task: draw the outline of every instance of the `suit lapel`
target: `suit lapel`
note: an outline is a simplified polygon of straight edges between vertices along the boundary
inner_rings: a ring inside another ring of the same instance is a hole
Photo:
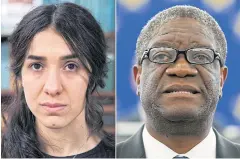
[[[138,132],[126,141],[122,146],[122,148],[121,152],[124,152],[124,157],[122,158],[146,158],[143,142],[142,135],[143,130],[144,126],[143,125],[139,131],[138,129]]]
[[[234,144],[226,139],[221,135],[214,129],[214,131],[216,135],[216,158],[236,158],[240,157],[239,154],[239,152]]]

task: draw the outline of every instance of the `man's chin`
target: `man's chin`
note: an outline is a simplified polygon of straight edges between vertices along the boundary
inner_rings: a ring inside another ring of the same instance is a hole
[[[212,118],[212,113],[213,112],[208,109],[207,104],[203,104],[199,106],[195,104],[183,105],[179,103],[172,105],[158,104],[160,105],[152,104],[150,108],[148,107],[149,108],[144,107],[145,112],[147,117],[147,123],[150,124],[153,129],[154,130],[159,133],[163,134],[180,135],[197,135],[201,133],[206,125],[206,123],[211,122],[213,117]]]
[[[185,122],[189,121],[190,122],[196,120],[197,120],[198,116],[197,113],[193,112],[177,112],[171,113],[173,112],[168,113],[164,112],[166,113],[162,114],[163,118],[168,121],[171,122]]]
[[[194,105],[169,105],[166,107],[162,105],[160,106],[155,105],[154,108],[154,112],[158,113],[155,115],[160,116],[161,116],[165,119],[171,122],[186,121],[193,121],[198,119],[204,111],[202,108],[204,107],[198,107]]]

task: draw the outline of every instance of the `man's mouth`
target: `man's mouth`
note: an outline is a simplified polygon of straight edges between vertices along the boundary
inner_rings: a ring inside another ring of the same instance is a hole
[[[200,92],[200,90],[199,89],[194,87],[195,86],[185,85],[175,85],[177,84],[169,86],[164,89],[163,93],[170,94],[170,93],[175,94],[173,93],[184,94],[199,94]]]

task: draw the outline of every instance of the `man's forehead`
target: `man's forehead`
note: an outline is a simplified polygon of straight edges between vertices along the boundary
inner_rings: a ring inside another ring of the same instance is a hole
[[[199,47],[203,47],[210,48],[214,49],[215,47],[213,41],[208,38],[200,38],[201,34],[199,34],[199,37],[197,34],[193,35],[187,35],[183,33],[171,34],[170,32],[169,34],[159,35],[153,37],[150,41],[148,45],[148,48],[153,47],[167,47],[178,48],[180,44],[181,45],[184,45],[188,47],[188,48]]]
[[[174,29],[172,28],[179,29],[191,29],[195,31],[201,30],[200,31],[204,32],[208,31],[209,32],[212,30],[208,28],[203,24],[197,20],[192,18],[178,17],[180,18],[175,18],[168,21],[160,26],[160,28],[157,28],[162,32],[164,32],[164,30],[169,29]]]
[[[193,47],[211,47],[215,46],[214,41],[214,37],[211,31],[205,26],[196,20],[191,18],[179,18],[177,19],[173,19],[166,23],[161,27],[156,32],[155,36],[151,39],[148,45],[148,47],[152,47],[152,45],[160,45],[158,44],[165,45],[165,44],[170,47],[171,47],[175,46],[179,44],[185,43],[189,45],[193,45]]]

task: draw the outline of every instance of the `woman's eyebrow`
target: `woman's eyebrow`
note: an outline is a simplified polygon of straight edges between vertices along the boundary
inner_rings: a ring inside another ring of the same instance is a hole
[[[34,60],[45,61],[48,59],[46,57],[42,56],[33,55],[29,55],[28,54],[27,59]],[[77,58],[77,55],[76,55],[70,54],[72,55],[61,56],[60,59],[61,60],[73,59]]]
[[[27,59],[33,60],[46,61],[46,57],[33,55],[29,55],[28,54]]]
[[[71,54],[72,55],[61,56],[60,59],[63,60],[74,59],[78,58],[77,55]]]

